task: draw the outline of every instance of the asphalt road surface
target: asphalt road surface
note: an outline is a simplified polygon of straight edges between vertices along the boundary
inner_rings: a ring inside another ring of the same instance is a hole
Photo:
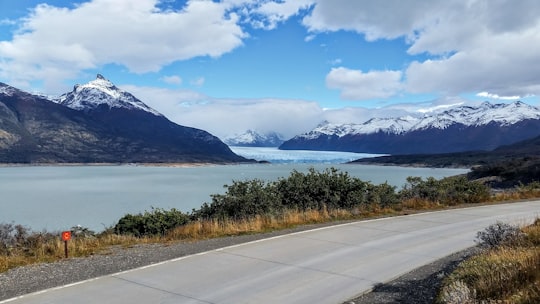
[[[476,233],[497,221],[502,221],[515,224],[527,224],[540,215],[540,201],[527,202],[460,209],[357,222],[302,232],[220,249],[173,260],[149,266],[6,300],[0,303],[56,303],[231,303],[341,303],[371,289],[375,284],[388,281],[425,264],[474,245]]]

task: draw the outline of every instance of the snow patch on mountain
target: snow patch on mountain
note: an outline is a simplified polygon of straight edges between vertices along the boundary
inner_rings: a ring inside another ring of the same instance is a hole
[[[148,106],[131,94],[118,88],[111,82],[103,77],[102,75],[98,74],[96,79],[86,84],[74,86],[73,91],[62,95],[53,101],[76,110],[91,110],[96,108],[101,105],[106,105],[112,108],[120,108],[133,109],[145,111],[158,116],[162,116],[162,114]]]
[[[263,147],[276,147],[284,142],[283,136],[275,132],[268,132],[264,133],[253,130],[247,130],[247,131],[229,136],[224,139],[224,142],[230,146],[240,146]]]
[[[373,118],[361,124],[340,124],[330,123],[326,121],[311,131],[296,137],[307,139],[315,139],[322,135],[342,137],[346,135],[355,135],[380,133],[395,134],[403,134],[408,132],[433,128],[436,129],[445,129],[454,124],[460,124],[466,126],[482,126],[491,123],[495,123],[501,126],[509,126],[524,120],[531,119],[540,120],[540,109],[536,107],[526,104],[520,101],[508,104],[492,104],[485,102],[478,107],[466,106],[462,106],[447,110],[443,112],[421,117],[415,117],[411,115],[397,118]]]
[[[0,83],[0,94],[9,96],[13,96],[18,90],[13,87],[10,86],[2,83]]]

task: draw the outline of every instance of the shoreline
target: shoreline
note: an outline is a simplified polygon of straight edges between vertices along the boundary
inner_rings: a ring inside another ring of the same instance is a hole
[[[274,163],[267,161],[257,161],[253,162],[229,162],[223,163],[201,162],[156,163],[0,163],[0,168],[19,167],[124,167],[160,167],[183,168],[204,167],[228,165],[259,164],[288,164],[290,163]],[[337,165],[371,166],[392,167],[431,169],[461,169],[470,170],[472,167],[462,166],[430,166],[426,164],[419,163],[409,164],[387,163],[369,162],[353,162],[335,163],[327,163],[329,167]],[[317,164],[315,163],[299,163],[293,162],[291,164]]]
[[[120,167],[124,166],[129,167],[187,167],[185,168],[197,167],[212,166],[227,165],[246,164],[244,163],[216,163],[206,162],[202,163],[190,162],[184,163],[0,163],[0,168],[7,167]]]

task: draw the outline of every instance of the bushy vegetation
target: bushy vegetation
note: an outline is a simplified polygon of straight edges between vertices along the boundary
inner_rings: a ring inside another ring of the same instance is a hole
[[[184,224],[189,221],[189,216],[176,209],[166,210],[159,208],[154,208],[150,211],[147,211],[143,214],[137,214],[135,215],[127,214],[120,219],[114,228],[114,232],[118,234],[130,234],[139,237],[153,235],[164,235],[169,230],[173,228]]]
[[[438,299],[438,303],[540,303],[540,252],[539,248],[540,242],[540,219],[537,219],[534,224],[522,229],[516,226],[498,223],[491,226],[478,234],[478,241],[486,251],[461,263],[458,267],[445,281]]]
[[[510,188],[524,184],[528,184],[540,180],[540,158],[536,155],[530,155],[532,156],[516,157],[487,164],[473,167],[468,175],[469,179],[482,179],[491,178],[488,182],[490,186],[500,188]]]
[[[294,210],[302,212],[312,210],[324,210],[349,209],[363,205],[374,204],[385,207],[398,203],[398,198],[394,187],[387,184],[375,185],[350,176],[347,172],[341,172],[333,167],[320,172],[311,169],[305,174],[294,170],[289,177],[272,182],[265,182],[260,180],[242,181],[234,181],[232,185],[224,185],[227,189],[225,194],[217,195],[212,195],[212,202],[203,204],[201,208],[193,211],[193,218],[198,219],[212,219],[221,218],[244,219],[260,215],[279,215],[288,210]]]
[[[463,204],[473,204],[488,200],[490,195],[489,188],[482,184],[470,181],[464,176],[459,176],[455,177],[451,177],[438,180],[432,177],[427,178],[425,181],[419,177],[407,177],[407,183],[400,193],[401,200],[422,200],[430,202],[435,202],[447,206],[451,206]]]
[[[302,213],[312,211],[325,212],[346,211],[350,214],[360,214],[362,210],[377,210],[398,211],[411,206],[404,203],[413,201],[438,206],[449,206],[482,202],[489,198],[489,188],[479,183],[471,182],[464,177],[455,177],[438,180],[431,178],[408,177],[406,186],[398,192],[395,187],[385,183],[376,185],[351,176],[334,168],[318,171],[312,168],[305,173],[294,170],[288,177],[269,182],[257,179],[241,181],[233,181],[232,185],[225,185],[226,193],[211,195],[212,201],[204,204],[189,215],[176,210],[166,211],[160,209],[136,215],[125,215],[114,228],[115,233],[139,236],[163,234],[169,230],[192,221],[218,220],[225,221],[244,221],[263,216],[279,217],[292,211]]]

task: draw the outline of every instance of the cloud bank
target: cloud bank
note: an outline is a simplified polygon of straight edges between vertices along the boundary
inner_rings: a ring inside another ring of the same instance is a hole
[[[22,20],[20,28],[11,41],[0,41],[0,77],[10,79],[15,83],[23,83],[35,80],[45,80],[52,88],[54,81],[73,78],[81,71],[106,65],[112,63],[124,66],[131,72],[137,73],[156,72],[166,65],[176,61],[202,56],[218,57],[239,47],[247,34],[238,23],[238,15],[228,12],[228,5],[211,1],[188,1],[185,7],[178,11],[164,11],[157,8],[158,0],[94,0],[69,8],[59,8],[45,4],[41,4],[34,8],[29,16]]]
[[[368,40],[405,38],[409,45],[407,52],[411,55],[425,54],[429,59],[413,62],[404,68],[404,89],[410,93],[430,93],[434,92],[445,95],[456,95],[465,92],[469,93],[486,92],[495,96],[515,96],[540,95],[540,87],[536,73],[540,65],[540,3],[534,0],[502,1],[479,0],[463,1],[435,0],[431,1],[415,0],[410,1],[390,0],[384,2],[364,0],[351,1],[343,0],[316,0],[312,12],[303,19],[303,23],[311,33],[346,30],[358,32]],[[355,75],[350,68],[348,75],[341,74],[340,82],[348,85],[333,85],[332,81],[328,87],[341,90],[343,98],[357,100],[385,97],[392,91],[382,84],[370,89],[364,78],[357,76],[363,71],[357,70]],[[331,70],[326,78],[334,78],[336,70]],[[359,87],[354,91],[349,88],[354,86]]]

